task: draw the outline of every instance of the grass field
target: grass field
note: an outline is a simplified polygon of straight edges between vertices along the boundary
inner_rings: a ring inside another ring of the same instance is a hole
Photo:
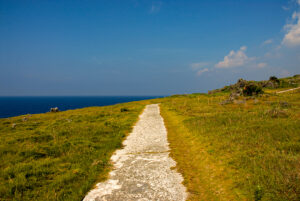
[[[73,201],[78,200],[82,200],[85,194],[92,188],[96,181],[100,181],[105,179],[111,166],[109,160],[111,155],[116,149],[121,147],[121,143],[125,136],[130,132],[132,127],[137,120],[147,101],[134,102],[103,107],[92,107],[55,113],[37,114],[28,117],[28,115],[4,119],[0,119],[0,200],[68,200]]]
[[[19,116],[10,118],[0,119],[0,200],[62,200],[71,201],[82,200],[85,194],[92,188],[95,183],[106,179],[111,166],[109,159],[114,151],[122,146],[122,141],[131,130],[139,115],[146,104],[160,102],[162,115],[166,124],[171,150],[171,155],[177,163],[177,168],[184,178],[184,184],[187,188],[189,193],[189,200],[201,200],[212,201],[216,200],[295,201],[300,199],[300,90],[280,94],[276,94],[274,89],[264,89],[265,93],[259,96],[245,97],[240,97],[231,102],[227,102],[230,92],[220,90],[212,94],[201,94],[179,95],[159,99],[134,102],[102,107],[92,107],[62,112]],[[296,86],[294,77],[280,80],[281,87],[287,87],[291,83]]]
[[[168,97],[162,104],[162,112],[168,131],[168,136],[171,148],[171,155],[177,162],[177,169],[184,175],[184,183],[187,187],[190,194],[189,200],[269,200],[276,201],[299,200],[300,190],[299,174],[300,170],[300,90],[288,93],[276,94],[271,89],[267,94],[254,98],[238,100],[234,103],[220,104],[223,100],[228,99],[229,93],[216,93],[211,95],[203,94],[197,94]]]

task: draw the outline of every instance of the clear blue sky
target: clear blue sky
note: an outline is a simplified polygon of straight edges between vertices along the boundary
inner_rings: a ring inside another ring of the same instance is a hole
[[[145,0],[96,0],[49,1],[37,0],[0,0],[0,96],[49,95],[165,95],[183,93],[203,92],[235,82],[239,78],[258,80],[267,79],[272,75],[281,77],[300,73],[300,21],[299,2],[295,0],[189,0],[161,0],[157,1]]]

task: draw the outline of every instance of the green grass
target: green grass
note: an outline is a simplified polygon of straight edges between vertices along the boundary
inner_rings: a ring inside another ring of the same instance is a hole
[[[39,114],[0,119],[0,200],[82,200],[87,192],[98,182],[106,179],[111,168],[109,159],[114,151],[122,146],[122,142],[132,128],[146,104],[161,102],[161,112],[167,128],[171,151],[171,155],[177,162],[177,168],[184,178],[184,184],[187,188],[189,193],[189,200],[205,200],[209,201],[218,200],[262,200],[287,201],[300,200],[300,153],[300,90],[279,94],[274,93],[274,89],[264,89],[265,93],[258,97],[239,97],[240,100],[225,104],[219,104],[229,98],[229,92],[219,92],[211,94],[201,94],[179,95],[159,99],[121,104],[103,107],[93,107],[56,113]],[[291,88],[291,78],[282,79]]]
[[[300,170],[300,95],[299,90],[293,92],[280,94],[268,93],[255,99],[249,99],[244,103],[232,103],[223,105],[219,103],[228,98],[229,93],[216,93],[211,95],[197,94],[168,97],[162,104],[162,112],[168,131],[168,136],[171,148],[171,155],[177,162],[178,171],[184,175],[184,183],[187,187],[190,194],[189,200],[278,200],[299,200],[300,190],[299,174]]]
[[[92,107],[55,113],[38,114],[30,116],[26,115],[12,118],[0,119],[0,200],[82,200],[84,196],[93,186],[97,182],[105,179],[111,167],[109,159],[114,151],[122,146],[122,141],[126,135],[130,132],[133,125],[137,120],[138,116],[142,111],[147,101],[134,102],[103,107]],[[11,128],[13,124],[16,124],[15,128]],[[25,116],[28,120],[22,121]]]

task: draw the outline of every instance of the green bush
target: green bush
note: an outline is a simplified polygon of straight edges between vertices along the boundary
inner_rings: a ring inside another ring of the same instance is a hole
[[[269,79],[269,81],[271,81],[279,84],[280,80],[275,76],[271,76]]]
[[[249,96],[261,94],[263,93],[262,87],[259,86],[254,83],[249,83],[251,84],[247,84],[243,89],[243,95],[245,96]]]
[[[122,112],[126,112],[130,110],[126,108],[125,108],[121,108],[120,111]]]

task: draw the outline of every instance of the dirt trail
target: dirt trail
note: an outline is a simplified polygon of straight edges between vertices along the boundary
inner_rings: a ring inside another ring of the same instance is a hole
[[[174,201],[185,200],[187,196],[185,187],[181,184],[183,180],[182,176],[174,170],[170,169],[176,165],[174,160],[169,157],[169,148],[167,140],[167,132],[162,118],[160,114],[159,105],[154,104],[152,105],[147,105],[139,120],[131,133],[124,142],[124,149],[118,150],[111,158],[114,164],[114,170],[111,172],[108,180],[97,184],[95,189],[91,190],[84,199],[84,201],[94,201],[109,200],[118,201],[135,200],[144,201],[149,200]]]
[[[298,87],[296,88],[291,89],[275,92],[278,94],[287,92],[292,91],[299,89],[300,89],[300,87]]]

